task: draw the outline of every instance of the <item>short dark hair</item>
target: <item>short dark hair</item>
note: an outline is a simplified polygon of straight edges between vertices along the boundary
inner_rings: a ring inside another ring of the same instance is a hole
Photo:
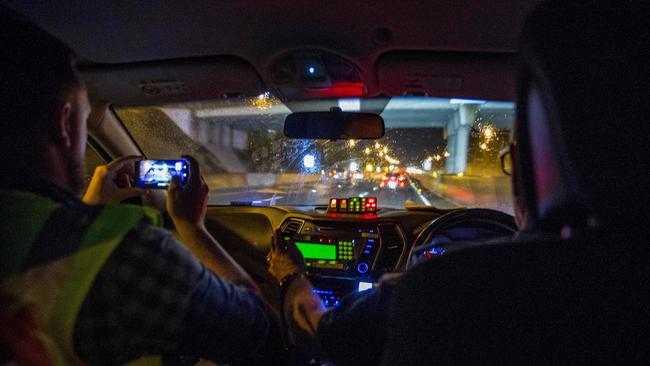
[[[49,132],[53,129],[57,113],[63,97],[75,87],[81,86],[81,80],[76,69],[76,58],[73,51],[60,41],[23,19],[12,11],[0,6],[0,148],[5,158],[16,159],[23,162],[38,159]]]

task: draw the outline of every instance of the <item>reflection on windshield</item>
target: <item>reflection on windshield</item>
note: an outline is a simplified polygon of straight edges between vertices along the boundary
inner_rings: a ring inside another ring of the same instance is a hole
[[[379,198],[379,206],[402,208],[406,205],[423,205],[447,208],[462,206],[471,207],[490,207],[511,213],[510,180],[501,171],[498,153],[507,143],[514,116],[514,103],[430,98],[426,97],[400,97],[366,100],[351,99],[292,102],[287,106],[267,93],[257,97],[155,107],[118,107],[115,111],[149,159],[175,159],[186,153],[194,155],[201,164],[205,178],[211,188],[210,204],[230,204],[234,202],[249,202],[255,205],[325,205],[330,197],[375,196]],[[387,126],[385,136],[377,140],[293,140],[283,137],[283,120],[293,110],[327,110],[334,105],[346,110],[367,111],[378,106]]]

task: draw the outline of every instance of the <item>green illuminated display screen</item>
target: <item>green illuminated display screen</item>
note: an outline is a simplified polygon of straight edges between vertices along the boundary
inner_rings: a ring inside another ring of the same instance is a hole
[[[301,252],[305,259],[317,259],[336,260],[336,245],[328,245],[311,243],[299,242],[295,242],[296,245]]]

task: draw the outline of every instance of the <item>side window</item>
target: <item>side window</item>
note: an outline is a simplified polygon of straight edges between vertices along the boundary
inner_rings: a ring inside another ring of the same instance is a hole
[[[89,183],[94,171],[97,166],[101,165],[106,164],[105,160],[99,155],[89,142],[86,147],[85,158],[85,170],[86,184]]]

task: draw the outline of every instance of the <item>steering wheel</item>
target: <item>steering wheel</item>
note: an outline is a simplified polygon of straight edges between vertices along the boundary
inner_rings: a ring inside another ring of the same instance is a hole
[[[474,242],[470,245],[481,245],[477,241],[484,241],[498,237],[511,236],[517,232],[517,228],[513,216],[507,214],[493,209],[477,208],[470,208],[457,210],[444,214],[430,222],[420,233],[417,237],[410,251],[406,266],[407,269],[413,266],[423,259],[435,255],[439,255],[454,247],[453,241]],[[478,232],[484,235],[478,237],[455,239],[443,236],[446,233],[455,228],[473,230],[474,233]],[[435,240],[440,235],[443,240]]]

